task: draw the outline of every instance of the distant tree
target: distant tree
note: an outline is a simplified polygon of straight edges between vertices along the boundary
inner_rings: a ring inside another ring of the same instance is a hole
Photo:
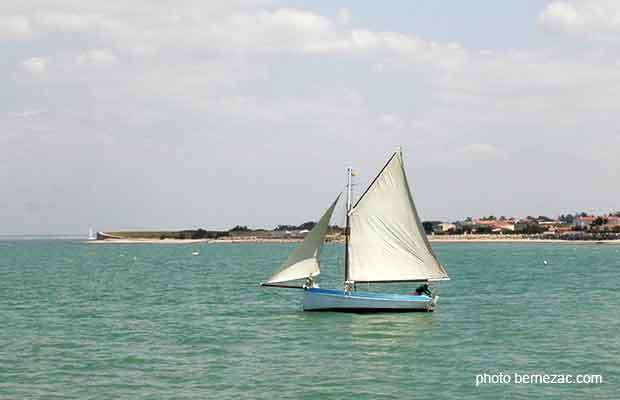
[[[598,216],[597,218],[593,220],[591,225],[594,226],[601,226],[607,223],[609,219]]]
[[[316,224],[316,222],[310,221],[308,221],[298,226],[292,225],[277,225],[275,229],[273,230],[280,231],[285,231],[306,230],[311,230]]]
[[[298,230],[309,230],[313,229],[316,224],[316,222],[310,221],[302,224],[297,227]]]
[[[433,226],[434,226],[432,222],[426,221],[422,224],[426,234],[431,234],[433,231]]]
[[[279,231],[289,231],[296,230],[297,228],[296,226],[290,225],[277,225],[274,230]]]
[[[330,225],[328,230],[330,234],[340,234],[344,233],[344,228],[340,227],[336,225]]]
[[[471,222],[473,221],[471,216],[469,216],[464,220],[467,222]]]
[[[207,231],[201,228],[198,229],[192,232],[191,237],[193,239],[203,239],[207,237]]]
[[[475,231],[475,233],[484,234],[488,234],[492,233],[492,228],[491,226],[481,225],[480,226],[476,226]]]
[[[250,229],[246,226],[237,225],[229,230],[229,232],[248,232],[252,230]]]
[[[620,217],[620,211],[614,213],[610,213],[611,216]]]
[[[539,234],[544,232],[548,229],[543,226],[535,224],[529,224],[527,227],[527,232],[525,233],[532,234]]]
[[[502,215],[503,216],[500,216],[499,220],[501,221],[505,221],[506,219],[506,217]]]
[[[545,227],[537,224],[528,223],[518,226],[516,229],[517,232],[524,234],[539,234],[547,230],[546,229]]]
[[[585,212],[582,212],[578,214],[578,216],[582,217],[586,217],[589,215]]]

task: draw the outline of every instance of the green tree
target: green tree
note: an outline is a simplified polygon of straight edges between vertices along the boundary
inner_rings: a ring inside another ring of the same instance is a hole
[[[306,222],[297,227],[298,230],[309,230],[313,229],[317,222],[309,221],[307,222]]]
[[[229,232],[248,232],[252,230],[247,227],[247,226],[236,225],[236,226],[230,229]]]
[[[207,237],[207,231],[201,228],[198,229],[191,234],[191,238],[194,239],[203,239]]]

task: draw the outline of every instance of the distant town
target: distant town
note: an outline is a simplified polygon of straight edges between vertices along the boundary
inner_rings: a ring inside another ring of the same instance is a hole
[[[612,212],[601,215],[592,215],[582,212],[573,214],[563,214],[555,218],[544,216],[511,217],[491,215],[477,218],[468,217],[463,220],[450,222],[440,221],[423,221],[423,228],[431,240],[576,240],[587,241],[620,240],[620,212]],[[226,231],[199,229],[175,231],[99,232],[89,239],[100,241],[171,241],[175,240],[260,241],[277,241],[300,240],[315,226],[314,220],[298,225],[279,225],[271,229],[251,229],[240,224]],[[329,229],[326,241],[342,241],[344,237],[344,228],[333,224]]]
[[[556,218],[552,218],[545,216],[529,216],[522,218],[500,216],[499,218],[492,215],[476,219],[469,217],[464,220],[452,222],[428,221],[423,223],[426,234],[439,235],[494,234],[498,235],[509,234],[535,235],[557,239],[581,239],[589,237],[595,238],[608,235],[616,235],[620,233],[620,212],[611,213],[603,215],[591,215],[584,212],[580,213],[561,215]]]

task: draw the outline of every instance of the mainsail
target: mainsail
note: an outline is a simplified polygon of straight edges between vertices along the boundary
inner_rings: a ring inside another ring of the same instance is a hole
[[[350,225],[348,279],[357,282],[374,282],[419,281],[448,279],[448,275],[436,258],[425,234],[414,204],[403,166],[402,154],[399,150],[392,157],[349,213]]]
[[[290,254],[288,258],[283,264],[280,270],[269,279],[265,284],[271,284],[317,276],[320,273],[319,260],[320,251],[324,241],[332,214],[340,196],[340,194],[314,227],[305,237],[302,243]]]

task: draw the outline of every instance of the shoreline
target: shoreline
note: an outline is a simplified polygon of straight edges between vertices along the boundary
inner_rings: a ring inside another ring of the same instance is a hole
[[[620,239],[616,240],[573,240],[551,239],[531,239],[525,238],[523,239],[429,239],[429,242],[434,243],[465,243],[469,242],[478,243],[523,243],[542,244],[546,243],[561,244],[620,244]]]
[[[236,244],[241,243],[262,244],[285,243],[299,243],[303,239],[280,239],[258,238],[233,238],[229,239],[119,239],[87,240],[82,242],[86,244],[192,244]],[[616,240],[573,240],[551,239],[525,238],[490,238],[485,237],[467,238],[443,238],[429,237],[429,242],[434,243],[501,243],[560,244],[573,244],[577,245],[592,244],[605,244],[620,245],[620,239]],[[332,240],[325,243],[343,243],[343,240]]]
[[[189,244],[204,243],[208,243],[212,240],[206,239],[105,239],[101,240],[87,240],[82,243],[89,244]]]

